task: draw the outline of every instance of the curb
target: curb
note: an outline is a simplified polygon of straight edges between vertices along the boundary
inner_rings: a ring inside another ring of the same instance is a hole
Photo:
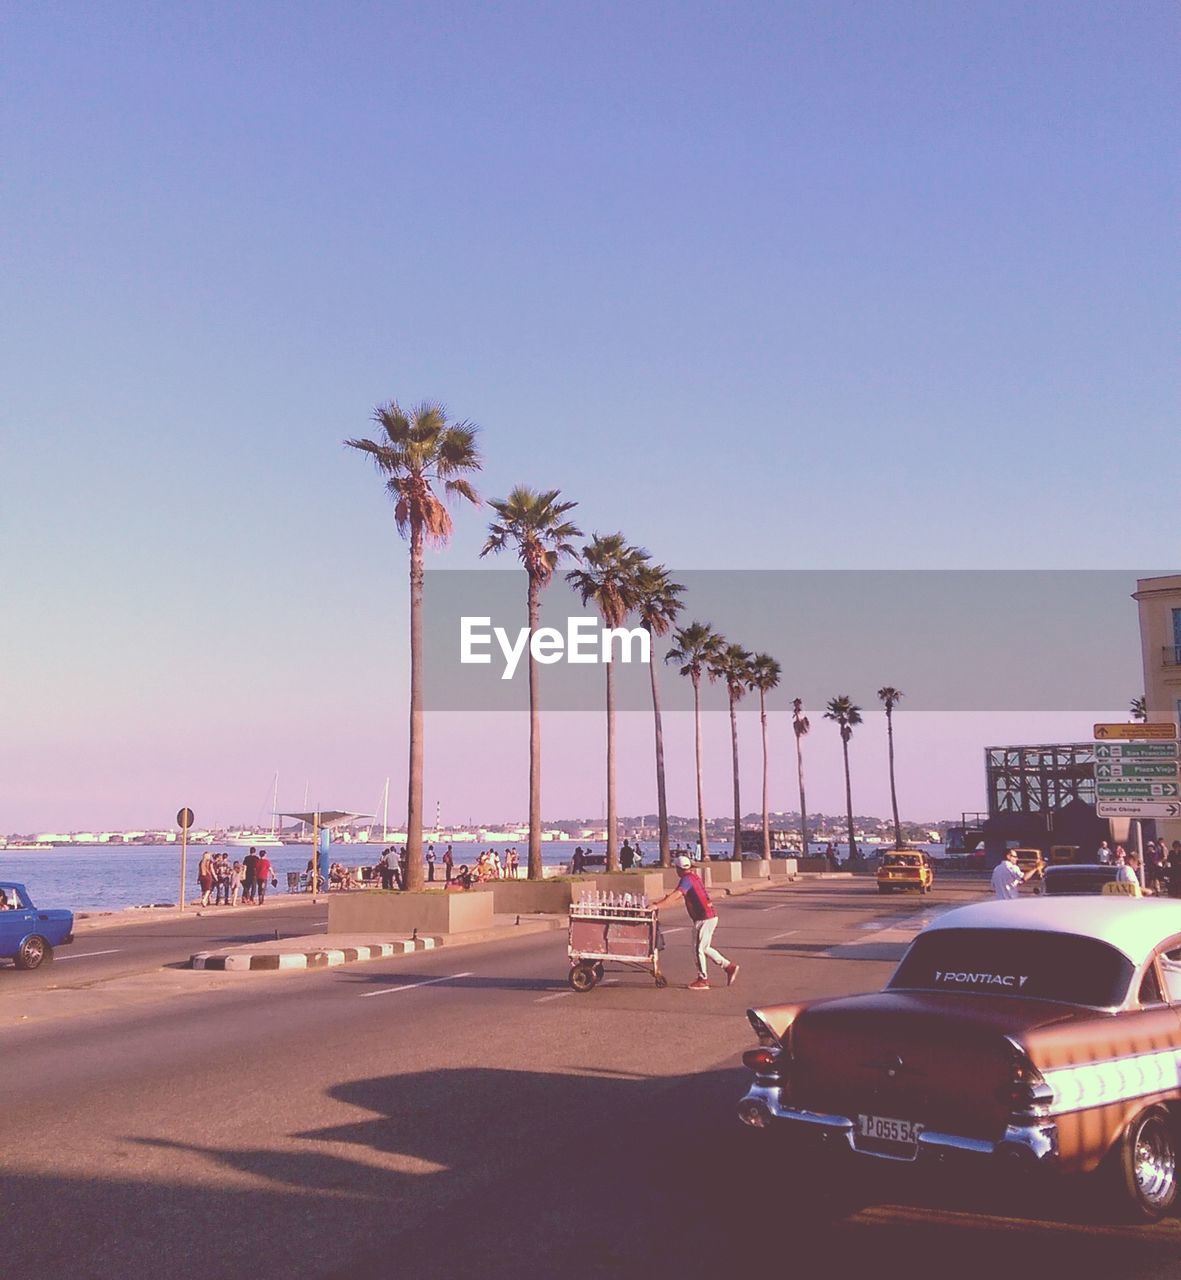
[[[435,949],[440,940],[434,937],[421,937],[393,942],[338,949],[323,949],[294,952],[201,952],[191,956],[191,968],[196,969],[227,971],[273,971],[287,969],[317,969],[359,961],[405,954],[416,951]]]

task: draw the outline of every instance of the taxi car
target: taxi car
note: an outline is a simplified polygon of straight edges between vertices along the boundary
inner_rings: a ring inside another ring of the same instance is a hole
[[[760,1043],[742,1058],[754,1077],[738,1108],[738,1119],[771,1142],[779,1135],[807,1181],[817,1178],[807,1159],[835,1158],[852,1166],[898,1172],[899,1162],[988,1168],[1096,1175],[1109,1183],[1102,1204],[1135,1221],[1154,1221],[1177,1206],[1181,1101],[1181,901],[1099,896],[996,901],[963,907],[941,915],[915,938],[882,992],[750,1009],[747,1015]]]
[[[44,910],[35,906],[25,886],[21,883],[0,881],[0,958],[12,959],[19,969],[32,970],[53,959],[53,948],[73,941],[73,913],[63,909]]]
[[[1023,873],[1034,872],[1027,883],[1034,894],[1040,894],[1043,890],[1045,863],[1041,850],[1036,848],[1018,848],[1014,850],[1017,856],[1017,864]]]
[[[882,853],[876,876],[878,891],[884,893],[905,889],[916,889],[921,893],[930,893],[933,885],[934,871],[927,856],[923,851],[900,850],[887,850]]]

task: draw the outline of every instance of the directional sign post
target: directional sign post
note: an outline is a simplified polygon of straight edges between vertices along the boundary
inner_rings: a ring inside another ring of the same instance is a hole
[[[1181,801],[1139,800],[1110,800],[1099,799],[1096,806],[1097,815],[1102,818],[1164,818],[1181,819]]]
[[[1131,723],[1096,723],[1093,728],[1093,736],[1097,741],[1128,740],[1174,741],[1178,738],[1178,727],[1170,722],[1161,722],[1145,723],[1133,722]]]
[[[1181,745],[1177,741],[1167,742],[1099,742],[1095,744],[1094,754],[1098,762],[1118,763],[1132,761],[1142,761],[1178,760],[1181,749]]]

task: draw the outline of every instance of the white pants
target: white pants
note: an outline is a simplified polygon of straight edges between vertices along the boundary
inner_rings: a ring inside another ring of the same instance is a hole
[[[707,978],[707,959],[722,967],[728,966],[729,962],[725,957],[711,946],[712,938],[718,922],[717,916],[708,919],[694,922],[695,946],[696,961],[699,977],[703,979]]]

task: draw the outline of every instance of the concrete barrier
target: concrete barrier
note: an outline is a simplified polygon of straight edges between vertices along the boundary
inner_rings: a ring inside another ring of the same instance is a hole
[[[770,860],[762,860],[744,859],[740,866],[742,879],[749,880],[769,879],[772,873]]]
[[[730,884],[743,879],[742,863],[730,861],[710,861],[704,864],[704,873],[703,880],[706,885],[721,885]]]
[[[770,863],[770,874],[772,879],[795,876],[798,872],[799,864],[797,858],[784,858],[782,859],[772,859]]]
[[[830,870],[830,865],[827,859],[823,857],[810,857],[798,859],[798,871],[811,873],[818,872],[826,872]]]
[[[494,897],[488,893],[432,890],[417,892],[368,891],[361,893],[342,892],[331,895],[329,900],[328,933],[406,934],[415,930],[428,934],[450,934],[490,928],[494,925]]]

